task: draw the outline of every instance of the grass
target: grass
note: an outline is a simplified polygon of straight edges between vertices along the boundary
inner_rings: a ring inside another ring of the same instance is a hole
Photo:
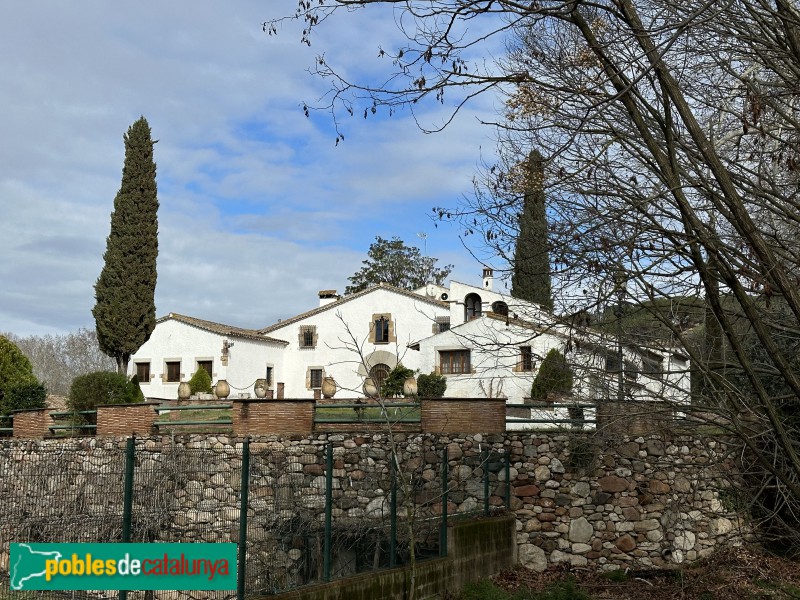
[[[224,419],[230,419],[232,416],[232,409],[197,409],[195,410],[185,410],[170,412],[172,413],[161,412],[156,422],[159,423],[170,423],[172,414],[177,415],[177,420],[199,420],[208,421]]]
[[[383,416],[381,407],[373,405],[358,409],[350,408],[337,408],[332,406],[316,407],[315,412],[315,418],[330,419],[340,419],[344,422],[370,421],[375,422],[385,422],[387,418],[391,421],[395,421],[399,419],[420,419],[421,412],[419,407],[399,407],[401,408],[387,407],[385,416]],[[359,411],[362,415],[359,417]]]

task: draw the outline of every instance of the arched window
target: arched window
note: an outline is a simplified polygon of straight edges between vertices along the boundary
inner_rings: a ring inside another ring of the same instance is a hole
[[[509,313],[508,306],[505,302],[501,301],[497,301],[492,304],[492,312],[501,315],[508,316]]]
[[[391,369],[390,369],[388,365],[381,363],[375,365],[370,369],[369,374],[378,390],[381,389],[384,382],[388,376]]]
[[[482,313],[482,303],[481,298],[478,294],[471,293],[466,296],[464,301],[465,307],[465,321],[467,321],[480,317]]]

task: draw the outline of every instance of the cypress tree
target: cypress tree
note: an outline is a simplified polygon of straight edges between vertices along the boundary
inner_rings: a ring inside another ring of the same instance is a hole
[[[156,168],[153,153],[153,142],[149,125],[145,118],[141,117],[124,134],[125,154],[121,185],[114,201],[114,210],[111,216],[111,229],[107,241],[103,269],[95,285],[96,304],[92,312],[95,319],[98,342],[102,351],[116,360],[119,373],[126,374],[130,357],[148,340],[155,326],[155,309],[154,296],[157,276],[156,263],[158,251],[158,240]]]
[[[520,229],[515,250],[511,296],[538,304],[549,310],[553,309],[550,275],[550,268],[548,246],[548,232],[544,188],[544,161],[538,150],[533,150],[529,155],[526,167],[523,210],[519,220]]]

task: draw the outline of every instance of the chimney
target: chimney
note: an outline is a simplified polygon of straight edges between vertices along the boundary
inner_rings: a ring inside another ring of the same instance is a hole
[[[318,292],[319,298],[319,306],[321,307],[337,301],[340,298],[338,298],[336,290],[321,290]]]
[[[487,290],[492,291],[493,287],[493,269],[486,267],[483,270],[483,289]]]

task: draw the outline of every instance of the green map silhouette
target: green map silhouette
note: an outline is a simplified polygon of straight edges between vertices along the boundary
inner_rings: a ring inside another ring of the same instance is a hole
[[[33,550],[29,544],[20,543],[11,545],[10,576],[10,588],[13,590],[21,590],[25,589],[25,582],[31,579],[45,577],[45,564],[47,560],[58,560],[62,557],[61,553],[55,551],[45,552]]]

